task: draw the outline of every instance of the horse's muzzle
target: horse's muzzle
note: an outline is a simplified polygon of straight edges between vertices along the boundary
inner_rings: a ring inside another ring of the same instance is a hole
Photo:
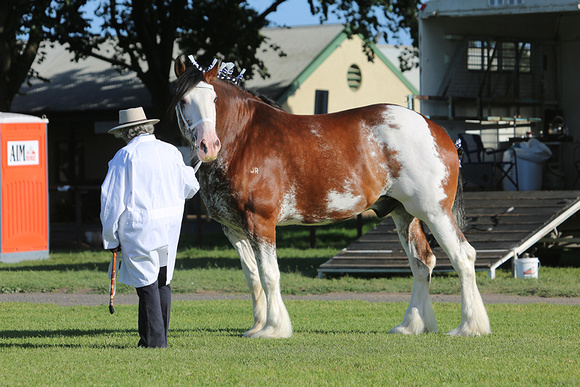
[[[212,161],[216,159],[220,149],[221,149],[221,144],[220,140],[216,138],[216,140],[212,143],[208,143],[204,138],[200,141],[197,152],[198,152],[198,156],[201,161],[206,162]]]
[[[198,136],[196,140],[196,144],[198,159],[205,163],[216,159],[221,147],[221,143],[215,131],[215,127],[212,121],[206,121],[201,123],[197,127],[197,132]]]

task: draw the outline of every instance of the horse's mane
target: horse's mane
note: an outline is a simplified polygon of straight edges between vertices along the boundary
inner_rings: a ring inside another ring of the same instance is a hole
[[[249,94],[253,95],[261,100],[265,103],[279,110],[283,110],[283,108],[277,102],[266,96],[262,94],[257,95],[251,92],[246,90]]]
[[[188,67],[179,77],[175,85],[175,92],[168,109],[168,113],[171,113],[175,108],[181,99],[188,93],[190,89],[196,86],[200,82],[204,80],[203,73],[198,69],[194,67]],[[235,87],[253,97],[262,101],[268,105],[280,110],[283,108],[277,103],[268,97],[260,94],[258,95],[230,81],[221,79],[220,80],[225,83]]]

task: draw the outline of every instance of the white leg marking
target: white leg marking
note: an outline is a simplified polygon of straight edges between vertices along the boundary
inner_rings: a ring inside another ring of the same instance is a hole
[[[461,254],[456,265],[453,259],[454,266],[459,273],[461,285],[461,310],[462,320],[459,327],[449,332],[450,335],[469,336],[478,336],[491,333],[490,324],[489,319],[476,283],[474,264],[476,257],[475,249],[468,242],[463,242],[460,247]]]
[[[460,326],[448,333],[453,335],[470,336],[478,336],[491,333],[489,319],[476,283],[476,278],[474,266],[476,255],[475,249],[466,241],[461,241],[458,236],[458,232],[453,220],[446,216],[434,217],[435,221],[428,222],[429,228],[449,257],[453,265],[459,276],[461,285],[461,310],[462,320]]]
[[[261,330],[247,336],[259,338],[287,338],[292,336],[292,327],[289,315],[281,297],[280,286],[280,274],[277,261],[275,246],[261,242],[255,252],[260,272],[261,283],[266,297],[267,309],[267,316],[265,325]]]
[[[225,234],[232,244],[238,253],[250,292],[252,298],[254,323],[253,327],[248,331],[244,333],[244,337],[249,337],[263,328],[266,321],[267,310],[266,297],[260,281],[259,273],[254,253],[248,240],[244,237],[234,232],[230,229],[224,226],[223,229]]]
[[[414,218],[401,208],[392,211],[391,215],[396,224],[400,240],[407,254],[414,279],[414,285],[411,300],[402,323],[391,330],[391,333],[409,334],[413,334],[417,335],[426,332],[438,332],[438,330],[429,292],[429,281],[432,269],[427,266],[422,262],[418,258],[417,250],[409,236],[409,227]],[[436,259],[433,255],[432,260]]]

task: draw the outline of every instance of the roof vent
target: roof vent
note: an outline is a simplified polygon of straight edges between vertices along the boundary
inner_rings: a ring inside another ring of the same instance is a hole
[[[362,79],[361,71],[359,67],[354,64],[349,67],[347,75],[347,81],[348,85],[351,89],[355,91],[359,89],[361,85]]]

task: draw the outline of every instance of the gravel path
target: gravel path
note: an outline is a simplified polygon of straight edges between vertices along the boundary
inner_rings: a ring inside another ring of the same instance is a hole
[[[109,296],[104,294],[74,293],[15,293],[13,294],[0,294],[0,302],[18,302],[51,303],[63,306],[77,306],[84,305],[89,306],[108,305]],[[410,302],[411,293],[351,293],[345,292],[320,295],[306,295],[302,296],[288,295],[282,297],[287,300],[321,300],[325,301],[360,300],[371,302]],[[484,303],[510,303],[514,304],[543,303],[580,306],[580,297],[569,298],[561,297],[550,298],[486,293],[482,295]],[[241,295],[205,292],[190,294],[172,294],[172,301],[191,301],[225,299],[243,299],[250,300],[249,295]],[[136,294],[117,294],[114,299],[115,305],[128,304],[137,304],[138,299]],[[460,295],[440,295],[436,294],[431,296],[433,302],[445,302],[460,303]]]

